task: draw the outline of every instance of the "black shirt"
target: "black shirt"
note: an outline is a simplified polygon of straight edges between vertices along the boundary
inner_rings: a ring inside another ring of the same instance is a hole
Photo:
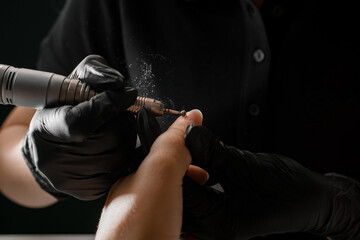
[[[167,106],[179,109],[200,108],[205,115],[204,125],[211,129],[219,139],[238,148],[259,152],[264,151],[287,155],[304,164],[311,169],[321,172],[336,171],[359,179],[359,164],[356,158],[359,132],[360,109],[359,98],[359,50],[356,26],[358,18],[349,5],[339,6],[336,1],[304,1],[297,3],[286,1],[265,1],[261,14],[251,0],[207,1],[202,0],[140,1],[91,1],[79,0],[68,2],[62,14],[43,43],[39,63],[40,69],[67,74],[88,54],[101,54],[108,60],[110,65],[125,75],[134,87],[138,88],[140,95],[157,98],[165,102]],[[271,61],[268,41],[271,49]],[[161,122],[170,122],[163,118]]]
[[[126,76],[130,84],[138,89],[140,95],[160,99],[169,107],[177,109],[201,109],[204,115],[204,125],[213,131],[218,138],[230,146],[257,152],[271,152],[285,155],[320,173],[333,171],[360,179],[360,170],[357,155],[360,115],[360,77],[358,68],[360,53],[357,25],[359,19],[352,5],[339,5],[338,1],[291,1],[267,0],[260,11],[251,0],[228,0],[224,1],[206,0],[150,0],[78,0],[68,1],[60,17],[49,34],[43,42],[38,65],[40,69],[67,75],[87,54],[98,54],[104,56],[112,67],[117,69]],[[171,117],[160,118],[164,130],[171,122]]]

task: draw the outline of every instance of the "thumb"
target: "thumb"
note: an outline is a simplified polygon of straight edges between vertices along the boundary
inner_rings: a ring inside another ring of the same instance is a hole
[[[101,127],[105,124],[119,116],[120,113],[127,114],[131,114],[125,112],[128,107],[133,103],[134,103],[137,95],[137,91],[132,88],[127,88],[116,91],[108,91],[102,92],[94,97],[88,101],[79,104],[71,109],[71,110],[67,115],[67,121],[71,127],[69,132],[76,136],[78,132],[80,135],[84,134],[89,133],[90,135]]]
[[[51,139],[54,138],[57,140],[70,141],[81,141],[94,134],[94,132],[107,123],[119,116],[122,111],[124,116],[130,114],[123,112],[136,100],[137,92],[133,89],[127,89],[129,90],[110,91],[102,92],[92,98],[88,101],[83,102],[75,106],[64,106],[57,108],[38,110],[33,118],[29,129],[40,133],[44,137]]]

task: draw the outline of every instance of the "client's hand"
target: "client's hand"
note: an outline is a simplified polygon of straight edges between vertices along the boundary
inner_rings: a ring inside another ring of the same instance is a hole
[[[146,239],[156,237],[156,239],[178,239],[180,235],[182,220],[182,182],[191,162],[191,156],[185,145],[184,136],[186,129],[189,124],[200,125],[202,121],[202,114],[198,111],[193,110],[187,113],[186,117],[179,117],[167,131],[158,137],[152,146],[149,154],[144,160],[138,169],[135,173],[116,182],[111,189],[103,210],[96,239]],[[190,168],[187,175],[195,178],[203,175],[200,169],[195,168]]]

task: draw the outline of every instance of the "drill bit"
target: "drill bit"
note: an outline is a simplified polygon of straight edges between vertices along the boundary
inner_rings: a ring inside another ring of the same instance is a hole
[[[186,115],[186,111],[184,110],[180,111],[169,109],[164,109],[164,113],[166,113],[178,115],[184,116]]]

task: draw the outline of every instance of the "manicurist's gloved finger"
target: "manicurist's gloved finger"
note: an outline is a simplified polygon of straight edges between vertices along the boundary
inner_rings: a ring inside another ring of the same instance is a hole
[[[107,62],[102,56],[96,55],[89,55],[81,61],[68,77],[74,79],[78,79],[83,82],[91,86],[93,90],[100,91],[111,90],[123,87],[125,86],[124,78],[122,74],[116,70],[110,67]]]
[[[228,174],[233,171],[237,171],[236,164],[237,159],[227,158],[228,154],[225,154],[227,147],[223,143],[216,139],[212,132],[206,128],[201,126],[189,126],[186,132],[185,143],[191,153],[192,157],[192,164],[196,165],[202,168],[208,172],[210,177],[208,183],[209,185],[217,183],[222,182],[228,177],[232,178]],[[236,172],[232,175],[236,176]]]
[[[79,104],[75,106],[64,106],[57,108],[45,109],[37,111],[30,126],[32,131],[45,131],[48,133],[44,137],[51,141],[57,138],[70,141],[81,141],[90,136],[104,125],[113,119],[117,118],[121,113],[125,117],[129,114],[124,112],[135,100],[137,96],[137,92],[134,88],[121,89],[123,90],[101,92],[88,101]]]

